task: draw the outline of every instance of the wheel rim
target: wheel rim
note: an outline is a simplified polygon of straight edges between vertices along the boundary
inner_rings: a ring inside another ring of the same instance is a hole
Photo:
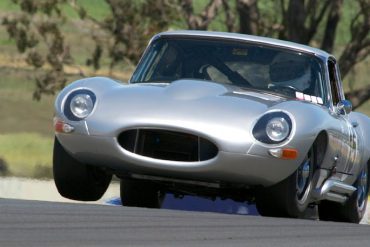
[[[362,211],[364,209],[366,200],[367,192],[368,174],[367,176],[366,166],[361,172],[360,177],[359,175],[359,180],[357,184],[357,203],[359,210],[360,211]]]
[[[311,157],[307,157],[305,161],[301,164],[297,171],[297,177],[296,184],[297,196],[298,202],[302,204],[303,203],[305,202],[307,198],[311,188],[312,167],[312,154]]]

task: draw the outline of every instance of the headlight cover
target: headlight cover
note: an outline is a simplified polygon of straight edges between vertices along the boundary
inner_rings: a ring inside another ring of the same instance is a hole
[[[277,144],[282,142],[286,140],[289,136],[291,132],[292,128],[292,122],[289,116],[286,113],[278,111],[280,112],[272,112],[268,113],[260,118],[253,129],[253,135],[257,140],[267,144]]]
[[[277,117],[270,119],[266,126],[266,133],[269,138],[274,141],[279,142],[283,141],[289,134],[290,130],[288,122],[282,117]]]
[[[71,101],[70,108],[73,115],[81,119],[83,119],[87,117],[91,112],[93,108],[93,102],[89,94],[78,94],[72,98]]]
[[[63,110],[66,117],[70,120],[75,121],[79,121],[84,119],[90,115],[93,110],[96,101],[96,97],[94,93],[88,90],[84,89],[80,89],[75,91],[68,95],[68,96],[64,104],[64,108]]]

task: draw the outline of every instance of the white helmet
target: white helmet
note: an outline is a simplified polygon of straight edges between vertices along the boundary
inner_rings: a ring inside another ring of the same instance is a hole
[[[308,58],[302,55],[290,53],[282,52],[277,54],[270,65],[270,79],[275,86],[291,86],[298,90],[302,92],[310,86],[311,72]]]

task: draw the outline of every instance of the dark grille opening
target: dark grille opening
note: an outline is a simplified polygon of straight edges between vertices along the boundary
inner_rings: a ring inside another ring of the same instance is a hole
[[[217,147],[212,143],[205,139],[194,135],[172,131],[147,129],[135,129],[122,132],[119,136],[118,139],[119,144],[125,149],[129,151],[140,155],[158,159],[176,161],[186,161],[184,162],[202,161],[210,159],[216,156],[218,151]]]

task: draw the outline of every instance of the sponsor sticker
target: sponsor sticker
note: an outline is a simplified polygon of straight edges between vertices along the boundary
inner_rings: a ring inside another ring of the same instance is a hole
[[[311,102],[315,103],[316,105],[318,103],[317,98],[316,96],[311,96]]]
[[[301,92],[296,92],[295,94],[297,99],[302,100],[303,100],[317,104],[323,104],[323,101],[321,97],[317,97],[312,95],[308,95]]]
[[[296,98],[302,100],[304,100],[304,94],[300,92],[296,92]]]
[[[311,96],[306,94],[304,94],[304,98],[306,101],[310,101],[311,103]]]

